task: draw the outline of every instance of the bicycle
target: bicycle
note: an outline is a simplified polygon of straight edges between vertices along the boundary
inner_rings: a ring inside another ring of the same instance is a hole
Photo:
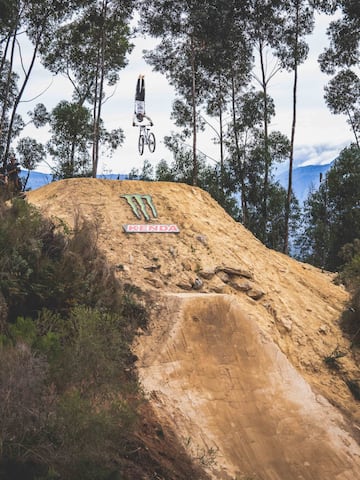
[[[140,125],[138,144],[138,148],[140,155],[142,155],[144,151],[144,146],[147,145],[149,149],[149,150],[152,154],[155,150],[156,145],[156,141],[154,133],[150,131],[150,128],[144,125]]]

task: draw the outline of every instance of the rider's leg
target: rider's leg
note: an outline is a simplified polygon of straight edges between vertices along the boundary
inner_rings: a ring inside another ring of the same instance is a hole
[[[136,91],[135,100],[141,100],[141,82],[140,75],[137,81],[136,87]]]

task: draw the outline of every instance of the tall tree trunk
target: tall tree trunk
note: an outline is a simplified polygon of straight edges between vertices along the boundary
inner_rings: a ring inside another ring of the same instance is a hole
[[[262,85],[264,100],[263,122],[264,128],[264,145],[265,167],[264,173],[263,192],[263,197],[261,227],[261,231],[262,239],[265,243],[267,234],[267,217],[268,215],[267,210],[268,200],[269,178],[269,173],[271,161],[269,149],[268,126],[268,109],[267,88],[267,84],[264,60],[263,53],[264,55],[262,41],[260,40],[259,44],[259,48],[261,69],[262,81]]]
[[[295,137],[296,115],[296,106],[297,84],[297,67],[295,67],[294,74],[293,97],[293,113],[291,135],[290,147],[289,166],[288,185],[286,202],[285,211],[285,222],[284,243],[284,247],[283,252],[288,255],[289,251],[289,225],[291,205],[292,189],[293,162],[294,156],[294,141]]]
[[[105,65],[105,51],[106,31],[104,27],[101,32],[100,63],[100,73],[99,94],[99,98],[97,110],[97,118],[96,141],[96,167],[95,176],[96,178],[99,158],[100,131],[100,127],[102,108],[102,102],[104,87]],[[103,5],[103,16],[104,24],[105,26],[105,21],[107,14],[107,8],[108,4],[106,0]]]
[[[102,102],[104,86],[105,66],[105,51],[106,29],[102,27],[99,45],[98,66],[97,70],[96,91],[97,100],[95,101],[94,110],[94,132],[93,155],[93,168],[92,175],[96,179],[99,159],[100,128],[102,106]],[[104,0],[102,4],[102,14],[103,24],[104,26],[107,15],[108,1]]]
[[[192,111],[193,133],[193,171],[192,182],[195,187],[197,185],[198,177],[198,166],[196,144],[197,146],[197,129],[196,106],[196,88],[195,55],[195,48],[194,43],[193,36],[191,36],[191,62],[192,84]]]
[[[97,113],[98,111],[97,104],[99,100],[98,92],[99,86],[98,87],[99,65],[99,51],[98,53],[98,57],[96,75],[94,89],[94,94],[93,117],[93,134],[92,157],[92,177],[96,179],[97,173],[97,163],[98,159],[97,148],[98,129],[99,127],[97,123]]]
[[[242,165],[238,134],[236,124],[236,118],[235,95],[235,81],[233,73],[232,75],[232,107],[233,125],[235,145],[237,160],[238,166],[239,164],[241,195],[241,199],[242,221],[243,225],[246,226],[248,221],[247,200],[245,184],[244,173],[244,165]]]
[[[224,152],[223,131],[223,113],[222,104],[223,106],[222,98],[220,98],[219,101],[219,131],[220,153],[220,185],[222,193],[223,193],[225,181],[224,180],[225,173],[224,172]],[[221,92],[220,85],[220,77],[219,80],[219,92]]]
[[[30,63],[21,87],[17,96],[15,100],[10,119],[8,131],[7,136],[6,148],[4,154],[4,162],[5,162],[10,150],[10,146],[12,137],[12,132],[17,110],[19,104],[24,92],[34,65],[37,54],[39,47],[40,41],[44,28],[44,24],[42,25],[40,27],[36,39]],[[14,42],[16,39],[16,35],[14,35]],[[46,22],[46,16],[44,22]]]
[[[0,123],[0,133],[1,143],[3,143],[3,137],[5,141],[5,136],[8,135],[9,130],[4,132],[5,127],[6,111],[7,113],[10,88],[11,78],[13,70],[13,64],[15,45],[16,43],[17,25],[13,32],[10,53],[10,57],[6,79],[5,89],[3,95],[4,100],[2,107]],[[3,167],[5,168],[7,161],[7,139],[4,146]],[[11,39],[11,35],[8,35],[7,43],[5,51],[8,51]],[[5,64],[6,58],[4,53],[3,61],[3,65]]]
[[[356,122],[353,117],[353,116],[348,108],[347,111],[347,117],[348,115],[350,125],[354,135],[356,144],[358,148],[360,148],[359,139],[357,132]]]
[[[0,77],[2,77],[2,74],[3,70],[6,60],[7,54],[11,40],[11,38],[12,34],[10,33],[7,35],[5,47],[2,51],[2,55],[0,65]]]
[[[293,161],[294,159],[294,148],[295,134],[297,106],[297,93],[298,71],[298,34],[299,12],[299,6],[297,6],[296,11],[296,32],[294,50],[294,72],[293,95],[293,108],[292,121],[291,136],[290,145],[289,166],[288,185],[286,202],[285,207],[285,219],[284,242],[283,252],[288,255],[289,251],[289,226],[291,206],[292,190]]]
[[[102,62],[102,67],[100,71],[99,97],[97,108],[96,123],[95,156],[95,165],[93,175],[96,179],[99,157],[100,132],[100,126],[102,107],[102,100],[104,80],[104,75],[103,64]],[[102,60],[103,62],[103,57]]]

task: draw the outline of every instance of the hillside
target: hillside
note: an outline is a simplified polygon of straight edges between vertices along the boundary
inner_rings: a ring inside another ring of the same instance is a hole
[[[204,191],[187,185],[167,183],[89,179],[72,179],[53,183],[27,193],[28,201],[40,207],[46,215],[64,220],[71,227],[79,217],[94,222],[101,247],[122,281],[133,284],[149,294],[152,319],[149,331],[141,332],[134,347],[140,379],[162,424],[175,432],[183,447],[215,479],[310,480],[349,479],[360,478],[360,448],[358,442],[360,423],[359,407],[345,381],[358,379],[358,369],[347,339],[342,334],[340,322],[348,297],[342,287],[334,285],[332,275],[266,248],[249,232],[236,222]],[[336,349],[347,354],[338,360],[338,370],[328,368],[325,361]],[[131,230],[149,230],[153,233],[124,233],[124,224]],[[162,229],[172,233],[154,233]]]

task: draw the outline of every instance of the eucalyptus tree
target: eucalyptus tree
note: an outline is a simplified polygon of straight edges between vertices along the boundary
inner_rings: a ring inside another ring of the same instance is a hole
[[[30,176],[30,172],[36,168],[40,161],[44,160],[46,153],[44,146],[40,143],[33,139],[29,137],[24,137],[19,140],[16,148],[18,155],[18,159],[21,166],[28,170],[27,175],[23,183],[23,189],[25,190]]]
[[[329,74],[334,74],[337,69],[345,68],[358,67],[360,62],[360,6],[358,0],[314,0],[314,3],[317,8],[329,14],[340,13],[340,17],[338,16],[330,22],[327,32],[330,44],[320,56],[319,60],[322,71]]]
[[[265,244],[271,248],[279,249],[279,232],[284,233],[284,222],[280,220],[280,212],[284,213],[284,208],[279,204],[280,200],[284,200],[285,196],[282,188],[274,183],[273,176],[269,168],[267,187],[267,215],[265,219],[263,210],[264,184],[264,177],[267,166],[267,152],[272,163],[281,162],[288,158],[289,150],[289,141],[284,135],[276,131],[269,133],[265,142],[263,123],[263,114],[264,104],[262,100],[263,92],[253,90],[239,96],[236,103],[236,122],[237,142],[233,142],[231,130],[228,140],[229,155],[228,162],[234,184],[240,196],[241,210],[241,221],[251,232]],[[267,113],[270,117],[274,110],[274,103],[269,97],[267,103]]]
[[[302,215],[302,227],[298,234],[296,241],[297,245],[298,254],[301,260],[321,268],[326,267],[328,257],[330,232],[328,216],[328,195],[325,181],[322,181],[318,190],[311,190],[307,198],[304,203]]]
[[[6,43],[9,26],[16,11],[16,0],[0,0],[0,9],[1,13],[0,22],[0,46],[5,42]]]
[[[292,119],[290,141],[289,170],[287,194],[285,212],[285,225],[284,244],[283,249],[284,253],[288,253],[289,249],[289,227],[292,192],[292,180],[294,153],[297,107],[298,73],[299,65],[305,61],[307,57],[309,49],[304,37],[312,33],[314,26],[314,8],[312,0],[286,0],[282,2],[282,10],[283,22],[275,48],[276,54],[280,61],[281,66],[293,73],[292,104]]]
[[[358,0],[317,0],[316,5],[327,13],[333,13],[337,12],[341,14],[335,20],[331,21],[327,30],[327,34],[330,41],[329,45],[319,57],[320,68],[323,72],[333,76],[329,83],[325,88],[325,100],[332,113],[337,114],[345,114],[353,132],[357,146],[360,147],[359,143],[360,129],[359,71],[360,63],[360,5]]]
[[[53,34],[62,22],[66,21],[76,10],[79,0],[35,0],[21,0],[15,1],[9,0],[6,21],[2,21],[0,29],[2,46],[3,44],[0,76],[5,85],[2,94],[1,125],[1,140],[3,151],[3,159],[5,163],[13,140],[23,126],[19,117],[17,110],[23,96],[41,47],[47,37]],[[30,41],[31,47],[27,49],[29,61],[25,64],[21,48],[23,37]],[[21,75],[15,74],[15,62],[18,47],[21,66]],[[15,80],[16,90],[11,85]]]
[[[226,181],[225,149],[226,145],[226,128],[231,125],[230,130],[233,135],[233,141],[238,148],[238,137],[235,106],[236,98],[241,92],[245,92],[247,87],[251,80],[250,72],[253,64],[252,47],[248,27],[248,3],[241,4],[230,2],[220,16],[214,16],[208,27],[208,42],[204,64],[205,71],[210,85],[206,92],[205,100],[206,104],[206,112],[214,118],[218,117],[218,130],[212,128],[216,133],[215,139],[220,145],[220,171],[221,185],[223,189],[228,188]],[[239,149],[235,148],[239,159],[240,155]]]
[[[54,178],[69,178],[79,176],[92,176],[92,161],[90,153],[90,149],[93,139],[93,122],[91,110],[87,107],[76,102],[70,102],[63,100],[51,111],[49,120],[51,131],[51,137],[47,144],[47,150],[55,162],[52,171]],[[115,129],[109,132],[104,128],[102,120],[100,121],[99,128],[99,140],[104,148],[111,154],[115,150],[124,142],[124,135],[122,129]]]
[[[239,143],[239,136],[236,106],[237,97],[245,92],[251,80],[251,70],[253,65],[252,46],[248,25],[249,21],[249,2],[224,2],[211,2],[209,10],[209,18],[206,24],[205,31],[207,35],[207,47],[202,59],[205,76],[209,85],[205,92],[206,112],[213,117],[218,117],[218,130],[215,137],[220,147],[220,186],[224,193],[231,191],[235,187],[229,179],[227,161],[225,155],[225,147],[230,144],[234,144],[231,154],[236,155],[238,164],[240,164],[242,155]],[[242,212],[246,217],[246,209],[242,208]]]
[[[254,139],[259,133],[259,126],[261,123],[261,112],[258,107],[261,105],[258,93],[252,90],[244,94],[237,90],[235,86],[235,80],[233,77],[232,82],[232,123],[229,125],[227,137],[227,145],[229,153],[228,163],[233,176],[235,185],[240,194],[241,214],[241,221],[247,227],[249,226],[248,209],[248,171],[250,163],[250,152],[255,141]]]
[[[335,114],[345,114],[354,136],[356,144],[360,149],[360,79],[353,70],[349,69],[339,71],[325,87],[325,101],[331,112]]]
[[[17,85],[18,75],[11,71],[11,67],[8,61],[5,61],[2,71],[2,76],[0,76],[0,97],[1,101],[0,106],[1,113],[0,120],[0,161],[5,165],[9,147],[8,141],[9,133],[9,127],[11,111],[14,107],[18,93]],[[12,129],[11,138],[15,138],[20,133],[24,126],[24,123],[22,119],[19,115],[15,115],[12,122]]]
[[[254,65],[253,77],[260,86],[263,93],[261,100],[263,103],[263,128],[265,165],[263,183],[263,197],[261,198],[262,210],[261,214],[264,230],[267,223],[268,191],[272,161],[269,148],[269,128],[270,119],[274,114],[273,105],[268,105],[269,93],[269,84],[276,74],[281,70],[281,66],[272,53],[273,48],[277,45],[284,20],[281,14],[281,0],[252,0],[249,20],[250,34],[254,49],[256,61],[254,64],[258,66],[259,74]],[[266,237],[266,232],[262,231],[262,236]]]
[[[53,172],[55,178],[69,178],[77,176],[90,176],[91,168],[91,160],[89,152],[89,147],[92,137],[92,130],[91,111],[87,108],[76,103],[73,103],[63,100],[51,111],[50,118],[51,137],[47,144],[48,152],[55,161],[55,166]]]
[[[155,173],[155,180],[160,181],[169,181],[189,184],[193,184],[193,164],[192,149],[184,143],[181,134],[174,134],[170,136],[166,136],[164,140],[165,144],[173,154],[173,160],[169,166],[165,160],[158,163]],[[219,163],[211,164],[209,163],[205,154],[199,151],[198,154],[198,186],[211,194],[211,195],[227,212],[230,215],[237,220],[239,219],[239,210],[236,199],[231,189],[225,189],[221,188],[221,175]]]
[[[165,180],[166,176],[171,181],[193,185],[193,156],[192,147],[185,144],[182,134],[176,133],[172,133],[173,135],[164,137],[164,144],[173,154],[173,160],[170,166],[171,177],[168,175],[169,173],[164,162],[162,163],[160,168],[156,171],[156,180]],[[197,167],[198,171],[202,160],[199,159],[199,163]]]
[[[238,40],[241,30],[239,26],[236,32],[234,26],[241,23],[243,16],[239,12],[245,12],[247,1],[243,2],[216,0],[207,0],[203,2],[180,0],[169,2],[165,0],[143,0],[142,6],[141,26],[144,32],[154,37],[161,39],[161,43],[151,52],[147,52],[146,58],[156,70],[165,74],[183,101],[189,105],[191,116],[188,120],[192,135],[193,175],[193,183],[197,184],[197,132],[201,125],[200,119],[202,107],[209,101],[209,112],[223,111],[224,101],[222,97],[225,95],[223,81],[230,78],[229,69],[235,58],[233,53],[237,48],[237,59],[244,52]],[[232,36],[232,52],[229,47]]]
[[[275,131],[265,137],[264,126],[264,114],[265,104],[262,91],[257,91],[253,88],[244,93],[239,91],[234,101],[233,108],[235,129],[230,125],[227,139],[230,156],[228,160],[235,183],[240,194],[242,218],[242,223],[254,232],[262,241],[266,242],[267,231],[272,229],[271,221],[264,214],[263,206],[264,190],[267,189],[269,196],[268,201],[270,201],[270,195],[269,191],[271,178],[271,166],[277,162],[283,162],[289,155],[289,141],[283,134]],[[266,112],[267,122],[270,123],[271,116],[275,113],[274,102],[269,96],[266,101]],[[264,178],[266,170],[268,170],[268,180],[265,188]],[[251,215],[256,215],[256,222],[250,219]],[[251,225],[256,225],[256,232],[252,230]]]
[[[13,104],[16,93],[16,85],[17,77],[12,70],[12,64],[7,60],[8,54],[11,44],[12,33],[13,31],[12,25],[16,23],[16,5],[15,1],[11,3],[5,0],[1,0],[0,5],[1,14],[0,21],[0,52],[1,56],[0,71],[0,75],[1,89],[0,93],[1,99],[0,126],[1,146],[4,150],[4,134],[7,129],[5,123],[9,108],[11,108],[11,104]],[[11,61],[13,57],[10,56]]]
[[[96,178],[99,156],[99,147],[101,139],[102,109],[104,102],[110,99],[110,95],[106,96],[106,86],[114,88],[119,78],[119,72],[127,63],[127,54],[132,50],[130,22],[135,4],[135,0],[84,0],[84,5],[72,21],[65,24],[50,38],[42,51],[44,64],[52,72],[65,74],[74,87],[73,100],[81,106],[87,102],[91,105],[92,111],[92,175]],[[123,136],[118,130],[113,134],[119,138]]]
[[[197,183],[198,165],[196,152],[198,121],[197,109],[201,99],[202,93],[201,85],[196,81],[199,74],[199,55],[206,45],[200,35],[198,18],[206,6],[195,1],[177,0],[170,2],[163,0],[143,0],[142,5],[142,13],[140,21],[140,25],[143,31],[154,37],[161,38],[161,43],[152,51],[146,52],[145,58],[156,70],[165,74],[171,84],[175,86],[177,92],[185,101],[189,105],[191,114],[190,119],[190,124],[193,140],[192,144],[193,166],[192,181],[195,186]]]

